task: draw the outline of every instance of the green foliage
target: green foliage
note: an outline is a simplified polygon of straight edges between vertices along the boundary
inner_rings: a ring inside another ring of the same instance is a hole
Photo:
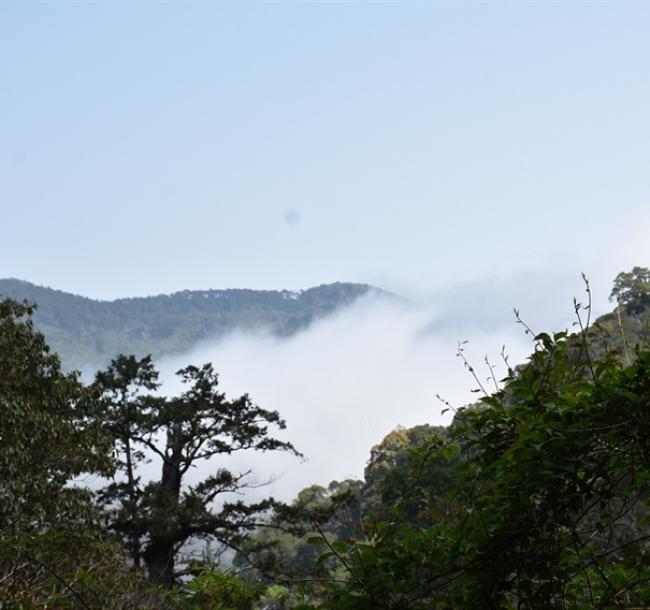
[[[349,577],[338,556],[357,546],[351,545],[353,540],[360,540],[377,526],[384,534],[397,517],[411,528],[430,519],[434,513],[447,512],[452,504],[448,492],[455,484],[459,467],[458,446],[444,442],[445,429],[422,425],[409,429],[397,428],[372,449],[366,472],[366,482],[356,481],[332,482],[327,488],[315,485],[302,489],[291,506],[304,522],[304,532],[299,534],[288,527],[296,524],[296,519],[276,523],[282,529],[266,529],[255,534],[236,559],[237,566],[255,566],[247,575],[270,583],[272,578],[295,584],[287,589],[290,601],[286,607],[294,608],[309,603],[326,603],[332,595],[323,585],[323,581],[330,579],[341,581]],[[433,445],[445,451],[432,452]],[[303,584],[297,588],[295,582]]]
[[[265,610],[288,610],[297,606],[299,602],[295,595],[289,587],[275,584],[268,587],[260,598],[260,606]]]
[[[0,427],[3,449],[0,453],[0,529],[29,530],[56,516],[61,507],[69,509],[80,494],[64,486],[74,477],[84,472],[110,472],[111,466],[108,456],[108,440],[90,416],[91,395],[83,388],[76,375],[61,373],[59,358],[50,352],[42,335],[34,330],[31,318],[33,306],[7,300],[0,302]]]
[[[372,449],[366,472],[366,481],[334,481],[327,487],[313,485],[302,490],[291,505],[293,513],[283,521],[274,522],[280,529],[265,529],[256,533],[236,557],[236,565],[249,568],[247,577],[269,582],[276,578],[294,585],[288,588],[287,608],[304,607],[298,604],[326,602],[332,594],[323,585],[324,579],[344,580],[349,576],[337,555],[350,550],[351,540],[361,540],[377,526],[383,533],[396,518],[410,527],[429,521],[433,514],[446,513],[453,504],[448,495],[458,478],[459,462],[458,456],[459,446],[444,442],[445,428],[422,425],[409,429],[399,428],[390,433]],[[299,521],[305,524],[299,533],[296,526]],[[432,450],[433,445],[437,447],[435,457]]]
[[[298,591],[283,585],[275,584],[265,587],[258,583],[252,583],[230,572],[225,572],[215,569],[204,569],[184,588],[171,593],[171,597],[179,610],[295,610],[301,607],[302,600],[304,596]]]
[[[393,519],[395,510],[399,510],[402,518],[414,525],[424,514],[428,516],[433,512],[447,511],[449,507],[449,492],[456,484],[458,477],[458,445],[447,444],[442,453],[431,452],[432,445],[441,446],[447,436],[446,428],[427,425],[420,425],[409,429],[399,428],[388,434],[381,443],[373,447],[365,473],[365,484],[361,493],[361,513],[365,521],[381,521]],[[426,498],[419,490],[427,490]]]
[[[143,518],[143,505],[144,495],[137,467],[146,460],[146,455],[135,441],[136,437],[144,432],[150,424],[147,421],[148,413],[140,395],[141,391],[152,391],[158,388],[158,373],[155,369],[150,357],[139,360],[132,356],[123,356],[114,360],[108,369],[97,373],[95,385],[100,395],[98,416],[114,440],[114,451],[116,467],[124,475],[103,489],[100,496],[104,503],[109,505],[109,510],[112,514],[112,529],[126,537],[130,556],[136,568],[141,566],[142,552],[142,539],[146,532],[146,524]]]
[[[252,590],[251,586],[232,574],[224,573],[217,570],[204,570],[188,586],[189,607],[193,610],[253,610],[255,603],[259,596],[259,592]]]
[[[414,524],[401,503],[391,519],[368,527],[365,540],[332,543],[328,555],[336,557],[347,572],[347,584],[331,584],[330,596],[318,608],[348,609],[503,608],[596,608],[643,606],[650,597],[650,529],[648,508],[650,473],[650,352],[638,351],[634,363],[626,368],[614,353],[593,361],[587,345],[587,331],[572,338],[563,333],[537,335],[537,348],[527,364],[511,374],[504,389],[484,398],[478,406],[461,411],[447,441],[434,441],[416,451],[413,468],[432,460],[455,460],[461,454],[458,483],[450,494],[450,511],[420,513],[429,519]],[[431,494],[424,485],[413,491],[426,503]]]
[[[269,583],[275,580],[297,580],[309,577],[324,577],[332,574],[332,562],[318,561],[323,549],[320,536],[324,535],[330,540],[354,537],[360,535],[360,503],[361,481],[346,480],[341,482],[333,481],[326,488],[319,485],[313,485],[302,490],[290,506],[276,512],[274,519],[269,523],[270,527],[260,529],[240,547],[234,561],[236,566],[247,569],[247,578]],[[317,543],[313,544],[314,536]]]
[[[5,610],[75,609],[128,610],[155,610],[167,607],[164,595],[153,588],[140,573],[129,569],[120,544],[105,539],[87,523],[77,522],[51,528],[29,537],[12,537],[7,533],[0,538],[0,609]]]
[[[631,272],[620,272],[615,279],[613,288],[609,299],[617,302],[629,315],[636,315],[642,312],[650,306],[650,270],[643,267],[634,267]]]
[[[167,398],[149,393],[157,387],[157,374],[149,358],[139,360],[121,355],[114,360],[106,371],[97,374],[95,386],[102,395],[101,419],[114,436],[118,455],[118,466],[123,478],[103,489],[102,496],[109,511],[112,529],[125,537],[135,566],[144,560],[151,580],[170,588],[176,577],[176,560],[185,542],[193,538],[213,539],[231,548],[240,548],[248,532],[261,525],[262,515],[280,507],[272,498],[249,504],[240,500],[218,503],[223,496],[235,494],[246,485],[247,473],[235,473],[217,465],[209,476],[190,486],[186,482],[188,472],[200,462],[245,450],[266,451],[284,450],[300,455],[291,444],[270,436],[269,425],[282,430],[286,425],[277,412],[266,410],[253,403],[247,394],[229,401],[218,387],[218,377],[209,363],[199,368],[189,366],[177,372],[187,389],[178,396]],[[136,464],[143,459],[146,451],[160,462],[160,474],[157,480],[144,484],[137,475]]]
[[[74,478],[84,473],[110,474],[114,468],[109,456],[110,440],[94,417],[95,393],[82,386],[76,374],[62,374],[58,357],[51,353],[42,335],[34,330],[32,320],[33,306],[9,300],[0,302],[0,436],[2,443],[0,454],[0,602],[4,608],[77,608],[81,607],[132,608],[125,597],[112,594],[115,606],[102,599],[116,585],[128,595],[140,587],[126,571],[124,558],[117,547],[102,537],[99,527],[100,516],[91,503],[89,492],[70,485]]]

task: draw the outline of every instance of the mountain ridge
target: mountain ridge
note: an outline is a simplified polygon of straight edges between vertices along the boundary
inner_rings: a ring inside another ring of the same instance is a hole
[[[0,299],[8,297],[33,302],[38,306],[33,320],[51,346],[60,355],[65,368],[83,368],[103,366],[118,353],[132,353],[139,356],[152,354],[155,358],[185,351],[206,338],[220,338],[235,330],[267,330],[277,336],[289,336],[307,327],[313,322],[351,304],[359,298],[371,295],[398,298],[391,293],[367,284],[337,282],[300,290],[257,290],[241,288],[230,289],[184,290],[168,294],[101,300],[37,285],[23,279],[0,279]]]

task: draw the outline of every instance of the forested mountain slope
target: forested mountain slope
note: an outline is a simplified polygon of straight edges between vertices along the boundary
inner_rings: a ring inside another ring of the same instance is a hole
[[[446,429],[425,424],[408,429],[397,428],[372,449],[363,481],[333,481],[326,487],[314,485],[301,491],[292,505],[296,509],[321,510],[324,515],[310,536],[288,536],[284,530],[258,533],[236,558],[237,565],[258,568],[260,578],[326,583],[304,610],[420,610],[468,608],[646,608],[650,595],[650,452],[648,410],[650,399],[650,270],[638,267],[617,276],[611,296],[617,307],[588,326],[590,305],[589,286],[584,304],[576,303],[576,332],[531,333],[531,357],[513,368],[503,380],[494,379],[495,392],[480,388],[477,403],[455,410],[454,422]],[[256,551],[261,542],[273,542],[272,550]]]
[[[210,364],[178,371],[188,390],[174,397],[157,393],[157,371],[149,358],[120,357],[86,386],[76,374],[65,374],[31,321],[32,308],[11,300],[0,301],[0,419],[5,449],[0,459],[0,606],[15,608],[63,608],[205,610],[225,607],[235,610],[420,610],[470,608],[646,608],[650,593],[650,338],[650,269],[637,268],[617,276],[612,296],[617,305],[613,313],[589,325],[589,293],[584,305],[576,304],[577,329],[531,335],[531,356],[494,383],[494,392],[479,388],[477,403],[456,409],[454,420],[446,429],[427,424],[394,430],[372,448],[363,481],[347,480],[305,487],[289,506],[267,497],[259,502],[215,502],[216,496],[245,490],[245,479],[223,467],[193,486],[183,480],[195,462],[242,449],[294,451],[292,445],[269,435],[270,428],[283,429],[281,414],[256,406],[247,395],[230,400],[218,389],[218,376]],[[221,571],[209,546],[202,557],[182,546],[195,535],[235,551],[233,570]],[[145,448],[156,453],[160,476],[144,486],[131,468],[146,459]],[[70,484],[86,473],[115,478],[95,496]]]
[[[223,336],[231,331],[263,329],[280,336],[287,336],[307,326],[314,321],[352,303],[361,296],[369,294],[389,294],[365,284],[337,283],[315,287],[302,291],[268,291],[240,289],[191,291],[187,290],[167,295],[100,301],[14,279],[0,279],[0,299],[8,297],[37,303],[38,309],[34,317],[37,328],[43,332],[49,344],[61,357],[65,368],[80,368],[102,365],[118,353],[158,356],[185,351],[203,339]]]

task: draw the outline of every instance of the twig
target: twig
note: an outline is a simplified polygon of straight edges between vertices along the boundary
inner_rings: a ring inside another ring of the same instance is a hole
[[[458,341],[457,346],[457,357],[461,358],[465,366],[475,380],[483,394],[487,397],[489,394],[481,382],[474,369],[469,362],[467,358],[464,354],[464,346],[469,342],[465,340],[466,341]]]

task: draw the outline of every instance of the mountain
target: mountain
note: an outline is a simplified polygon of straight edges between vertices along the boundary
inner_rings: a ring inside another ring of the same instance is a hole
[[[151,353],[154,357],[183,352],[202,340],[222,337],[235,330],[254,330],[265,329],[278,336],[288,336],[306,327],[314,321],[351,304],[363,295],[389,293],[365,284],[343,283],[328,284],[300,291],[278,291],[238,289],[193,291],[187,290],[165,295],[121,299],[110,301],[96,300],[14,279],[0,279],[0,299],[8,297],[37,303],[38,309],[34,317],[37,328],[44,333],[49,344],[61,357],[65,369],[101,367],[119,352],[141,356]]]

